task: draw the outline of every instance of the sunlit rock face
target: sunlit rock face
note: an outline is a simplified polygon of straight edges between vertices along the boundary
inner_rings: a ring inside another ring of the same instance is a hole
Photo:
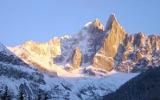
[[[104,31],[104,26],[103,25],[97,17],[96,20],[93,22],[92,27],[96,29],[97,28],[99,30]],[[93,33],[95,33],[94,31]],[[94,30],[94,29],[93,28],[93,30]]]
[[[21,47],[25,49],[29,52],[36,55],[41,56],[50,57],[54,57],[61,54],[60,41],[60,39],[56,38],[53,39],[48,42],[44,43],[40,43],[32,41],[28,41],[21,46]]]
[[[9,49],[13,52],[24,61],[29,64],[34,66],[35,67],[39,68],[37,69],[52,71],[52,70],[54,67],[54,65],[53,58],[56,57],[56,56],[61,54],[60,39],[58,38],[54,38],[48,42],[44,43],[40,43],[32,41],[28,41],[21,45],[13,48],[11,48]]]
[[[71,60],[71,64],[73,67],[74,68],[80,68],[82,59],[82,55],[80,49],[78,48],[76,48],[73,52]]]
[[[93,65],[96,67],[101,67],[109,71],[112,70],[114,63],[114,58],[116,55],[121,44],[123,44],[124,38],[125,40],[126,33],[122,27],[120,25],[116,19],[114,15],[111,15],[108,21],[106,28],[107,35],[104,38],[103,43],[101,47],[95,56],[93,61]]]

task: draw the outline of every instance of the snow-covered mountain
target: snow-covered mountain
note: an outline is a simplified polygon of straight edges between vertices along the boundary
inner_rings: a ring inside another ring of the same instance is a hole
[[[42,98],[40,100],[46,99],[57,100],[96,100],[109,93],[114,91],[127,81],[137,75],[139,72],[144,71],[150,67],[154,66],[158,66],[160,63],[160,35],[147,35],[141,32],[133,34],[127,33],[122,27],[113,13],[109,18],[105,26],[97,19],[84,25],[84,26],[79,32],[75,34],[70,36],[66,35],[62,37],[55,37],[47,42],[43,43],[37,42],[31,40],[17,46],[13,47],[7,47],[0,43],[0,96],[4,96],[9,95],[9,97],[16,99],[25,96],[26,100]]]
[[[143,64],[145,66],[155,65],[160,64],[159,54],[160,50],[160,35],[152,35],[148,36],[141,32],[134,34],[130,34],[125,31],[119,23],[114,14],[112,14],[109,18],[107,23],[105,27],[98,19],[97,19],[92,22],[88,22],[81,30],[81,31],[71,36],[57,37],[52,39],[48,42],[44,43],[40,43],[32,41],[28,41],[21,45],[14,47],[8,48],[13,52],[25,62],[38,68],[42,70],[42,69],[50,72],[59,73],[55,70],[72,70],[86,67],[90,66],[108,71],[115,69],[119,71],[137,71],[137,69],[147,69],[147,67],[143,68]]]
[[[137,75],[137,74],[132,73],[134,74],[121,73],[113,71],[102,77],[103,76],[97,76],[93,77],[93,76],[82,75],[76,76],[76,74],[70,74],[66,74],[66,77],[61,77],[56,74],[51,73],[40,70],[33,66],[26,63],[5,47],[4,45],[0,44],[0,99],[5,100],[21,100],[22,98],[26,100],[67,100],[94,100],[101,99],[101,97],[113,91],[114,91],[128,80]],[[121,80],[118,79],[120,78]]]

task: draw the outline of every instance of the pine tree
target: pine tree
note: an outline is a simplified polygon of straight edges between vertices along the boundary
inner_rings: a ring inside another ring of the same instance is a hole
[[[38,96],[38,100],[48,100],[48,97],[47,92],[46,94],[43,90],[39,89]]]
[[[5,90],[1,98],[3,100],[11,100],[11,95],[10,97],[9,91],[7,86],[5,86]]]
[[[21,89],[19,89],[18,98],[18,100],[25,100],[25,95],[23,90]]]
[[[44,100],[48,100],[48,94],[46,93],[45,92],[44,97],[45,95]]]
[[[41,91],[39,89],[38,93],[38,97],[37,100],[41,100]]]

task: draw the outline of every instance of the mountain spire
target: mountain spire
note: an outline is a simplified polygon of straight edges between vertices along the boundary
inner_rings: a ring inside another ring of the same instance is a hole
[[[93,22],[94,27],[96,27],[101,30],[104,30],[104,26],[103,25],[97,17]]]
[[[94,28],[104,31],[104,26],[98,18],[97,17],[94,21],[86,23],[84,26],[86,28]]]
[[[116,17],[115,13],[112,13],[109,18],[107,22],[105,30],[107,31],[111,29],[113,24],[114,23],[121,27],[121,26],[116,18]]]
[[[100,48],[98,53],[95,56],[93,60],[93,65],[96,67],[100,67],[108,71],[112,70],[112,69],[114,65],[114,58],[116,55],[120,46],[123,42],[126,36],[126,33],[124,29],[123,31],[123,29],[118,22],[115,16],[115,14],[111,14],[108,20],[105,31],[107,32],[107,36],[104,38],[101,48]],[[102,55],[104,56],[99,56]]]

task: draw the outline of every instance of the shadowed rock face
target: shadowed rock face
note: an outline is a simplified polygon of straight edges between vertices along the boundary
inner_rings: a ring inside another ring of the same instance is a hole
[[[83,67],[83,65],[87,66],[85,65],[90,65],[92,62],[92,60],[95,54],[99,49],[101,46],[102,42],[102,38],[103,38],[105,34],[104,33],[104,27],[102,23],[97,19],[92,22],[87,23],[81,30],[81,31],[76,34],[72,36],[70,37],[72,38],[67,39],[61,38],[61,50],[62,52],[60,56],[59,56],[55,59],[56,63],[60,63],[66,65],[64,64],[70,63],[70,62],[72,58],[71,56],[73,52],[76,48],[79,48],[82,54],[82,58],[83,58],[81,62]]]
[[[119,24],[116,19],[114,15],[111,15],[108,21],[108,26],[106,28],[107,35],[105,37],[103,41],[103,43],[101,47],[97,53],[94,58],[93,65],[96,67],[101,67],[109,71],[112,70],[114,63],[114,58],[116,55],[118,51],[118,49],[121,43],[122,45],[126,35],[126,32],[124,30]]]
[[[144,47],[147,36],[146,38],[145,34],[140,32],[140,33],[135,34],[134,39],[134,45],[140,48],[140,47]]]
[[[160,57],[159,55],[159,51],[160,39],[158,35],[152,35],[148,36],[144,33],[139,32],[141,33],[137,33],[134,35],[128,35],[125,40],[124,44],[123,48],[124,46],[124,51],[123,51],[121,56],[117,58],[121,58],[121,60],[119,60],[120,65],[117,66],[118,70],[122,71],[122,68],[124,72],[124,69],[128,70],[127,66],[131,67],[130,68],[130,71],[132,71],[132,69],[136,69],[138,71],[137,69],[149,69],[146,67],[147,68],[142,68],[144,67],[144,63],[140,63],[146,59],[145,61],[147,61],[147,65],[145,66],[150,65],[159,65],[160,63],[160,59],[157,59]]]

